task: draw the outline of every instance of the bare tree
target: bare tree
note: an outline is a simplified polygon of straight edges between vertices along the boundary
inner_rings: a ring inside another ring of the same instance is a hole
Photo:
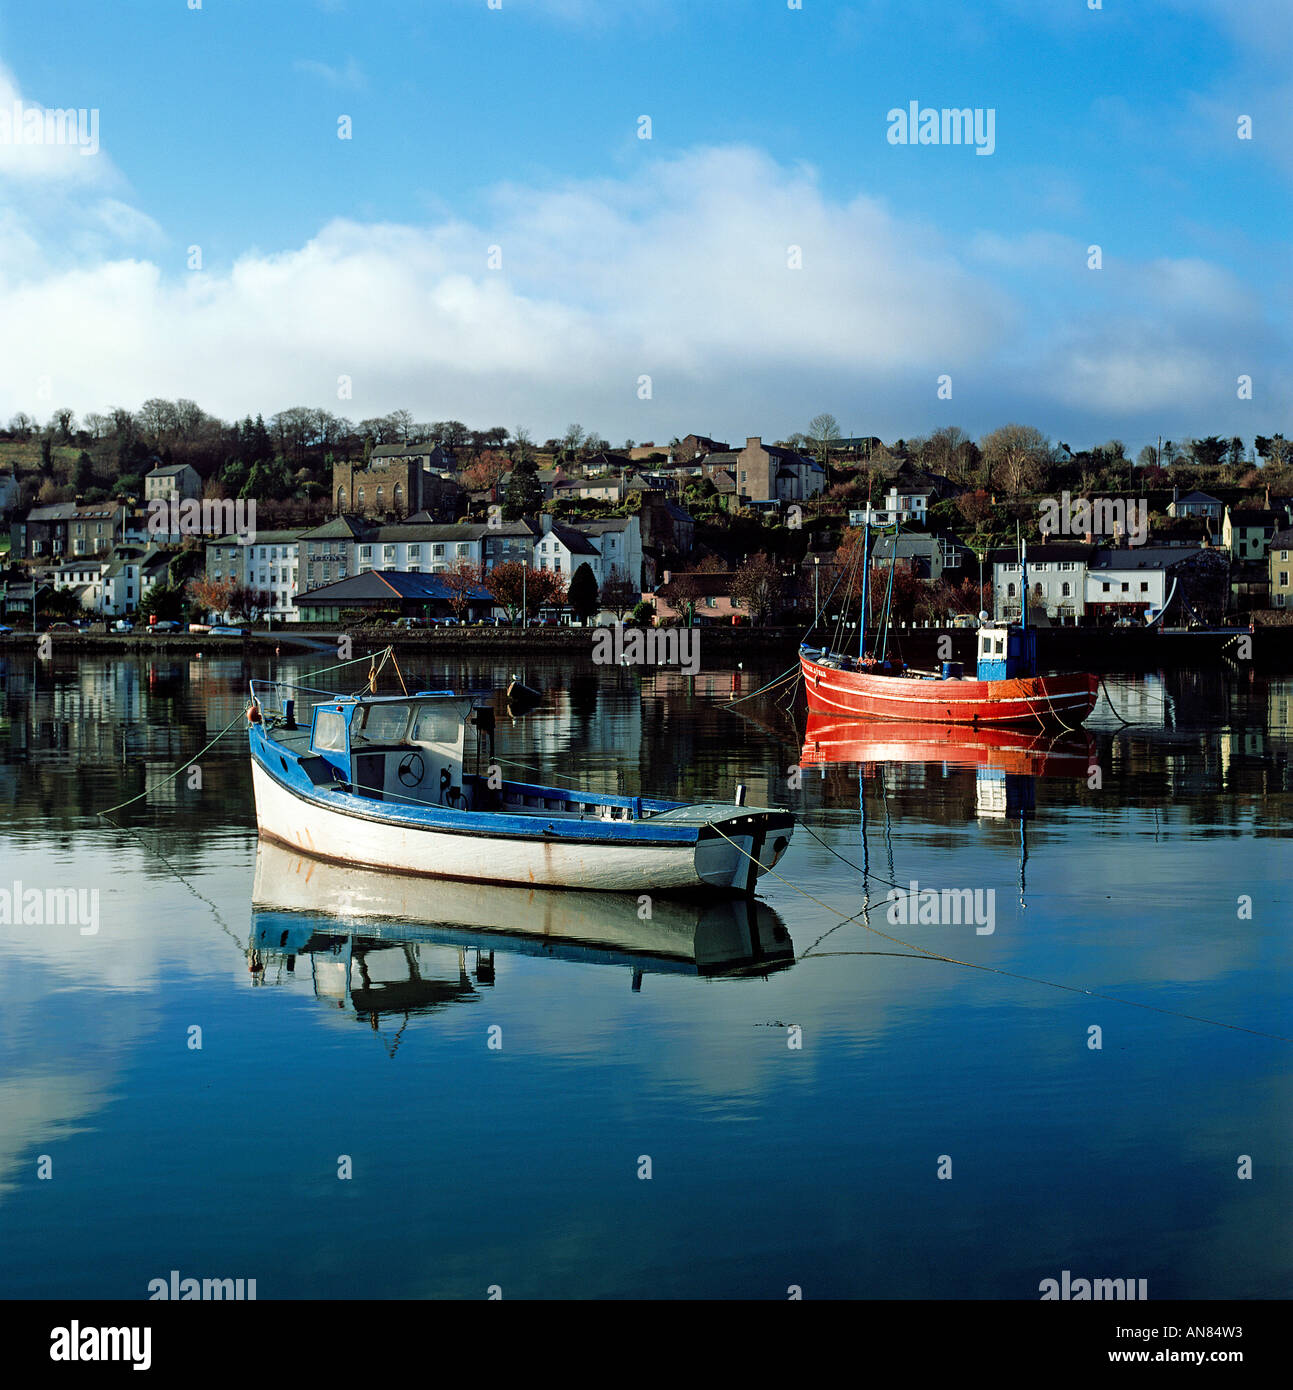
[[[828,460],[831,449],[837,445],[841,437],[841,431],[835,417],[828,413],[822,413],[813,418],[809,425],[808,438],[820,462],[825,465]]]
[[[1016,424],[1009,424],[989,433],[979,443],[991,482],[1009,494],[1018,496],[1036,488],[1043,478],[1045,470],[1052,460],[1053,453],[1049,439],[1035,428]]]
[[[625,570],[618,565],[612,565],[601,587],[601,597],[604,606],[614,611],[619,618],[623,619],[625,612],[633,608],[642,596]]]

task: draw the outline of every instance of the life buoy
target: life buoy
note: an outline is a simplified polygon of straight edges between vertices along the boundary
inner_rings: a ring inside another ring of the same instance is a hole
[[[262,723],[262,717],[258,705],[254,703],[249,705],[246,711],[246,717],[249,725]]]

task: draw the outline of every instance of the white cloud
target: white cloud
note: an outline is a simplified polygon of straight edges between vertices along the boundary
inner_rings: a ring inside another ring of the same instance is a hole
[[[349,58],[343,67],[339,68],[316,60],[304,59],[297,60],[293,65],[295,71],[320,78],[330,85],[338,88],[354,90],[363,90],[367,85],[366,75],[355,59]]]
[[[165,275],[144,243],[162,233],[123,203],[102,204],[65,236],[81,250],[57,261],[31,251],[0,258],[0,417],[19,408],[43,412],[35,382],[48,375],[54,396],[82,411],[159,396],[188,396],[225,417],[315,403],[356,418],[406,405],[420,418],[458,417],[480,425],[527,423],[542,436],[578,419],[615,439],[668,437],[695,427],[730,437],[784,435],[829,408],[850,431],[906,436],[951,421],[976,431],[1021,415],[1068,435],[1133,434],[1137,420],[1181,410],[1212,432],[1252,433],[1275,422],[1235,415],[1233,349],[1270,341],[1260,309],[1241,281],[1204,261],[1162,261],[1088,273],[1076,242],[1037,230],[1010,237],[959,232],[960,244],[864,195],[842,203],[824,195],[811,168],[785,168],[752,148],[730,147],[644,161],[624,178],[495,190],[482,226],[447,217],[423,226],[333,220],[300,248],[243,254],[232,266]],[[85,246],[123,238],[133,255],[87,253]],[[936,377],[953,375],[954,403],[936,401]],[[340,376],[353,380],[353,400],[336,397]],[[487,269],[489,246],[501,247],[502,269]],[[638,379],[651,376],[653,399],[639,400]],[[790,269],[791,247],[801,247],[803,269]]]
[[[65,183],[83,188],[108,184],[117,177],[102,149],[98,109],[74,105],[70,100],[50,107],[23,97],[9,72],[0,66],[0,178],[11,184]]]

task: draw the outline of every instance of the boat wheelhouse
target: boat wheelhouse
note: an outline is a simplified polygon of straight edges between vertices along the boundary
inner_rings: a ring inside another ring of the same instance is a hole
[[[313,857],[371,868],[478,882],[626,892],[753,891],[756,879],[779,860],[790,842],[794,821],[789,812],[730,803],[693,804],[584,791],[505,779],[493,756],[494,709],[453,691],[423,691],[401,695],[336,695],[273,682],[253,681],[248,731],[259,833]],[[297,706],[313,705],[307,721],[297,724]],[[477,736],[470,757],[465,748],[469,729]]]

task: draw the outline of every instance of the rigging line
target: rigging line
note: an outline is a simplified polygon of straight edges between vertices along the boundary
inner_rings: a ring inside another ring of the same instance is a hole
[[[218,743],[238,723],[246,717],[243,709],[220,733],[195,755],[185,760],[168,776],[139,794],[113,807],[98,811],[98,815],[107,818],[110,814],[134,803],[182,773]]]
[[[927,958],[1026,982],[1055,988],[1171,1016],[1280,1041],[1293,1042],[1293,1038],[1148,1004],[1073,985],[1025,975],[978,963],[965,961],[926,949],[861,922],[865,930]],[[841,912],[800,887],[768,865],[763,864],[714,824],[712,829],[754,864],[836,917],[844,916]],[[832,956],[854,954],[850,952],[827,952],[816,958],[823,959]]]
[[[235,943],[245,958],[248,951],[247,945],[229,926],[223,918],[217,906],[196,889],[184,876],[156,847],[151,845],[132,827],[121,825],[114,821],[109,822],[117,828],[135,837],[144,848],[162,862],[176,879],[188,889],[191,894],[209,907],[218,924]],[[97,813],[107,819],[107,812]]]
[[[821,614],[829,605],[844,576],[844,571],[842,567],[824,605],[820,605],[814,618],[814,622],[806,629],[801,639],[801,643],[807,638],[808,634],[816,629],[820,621]]]
[[[1110,707],[1115,716],[1124,727],[1137,727],[1133,721],[1129,721],[1122,717],[1117,708],[1113,703],[1104,676],[1101,675],[1100,680],[1101,688]]]
[[[753,698],[774,688],[794,675],[799,673],[800,667],[796,664],[760,688],[748,694],[720,704],[716,708],[725,709]]]
[[[801,818],[797,818],[799,824],[824,848],[856,872],[860,873],[866,878],[872,878],[892,888],[896,888],[900,891],[906,891],[906,886],[897,884],[872,870],[865,868],[851,861],[818,835],[806,821]]]

